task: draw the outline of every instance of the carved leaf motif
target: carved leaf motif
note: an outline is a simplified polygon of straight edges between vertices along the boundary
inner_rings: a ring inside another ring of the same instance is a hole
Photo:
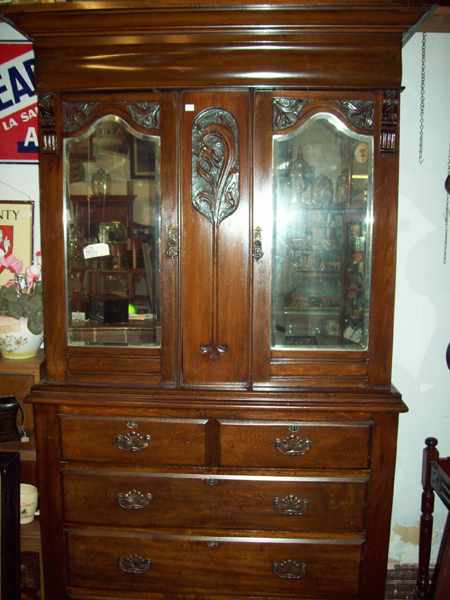
[[[50,93],[39,95],[39,115],[40,127],[51,128],[53,131],[55,128],[55,119],[53,107],[53,100],[54,94]]]
[[[307,102],[308,101],[294,98],[280,97],[272,99],[272,110],[273,130],[280,130],[289,128],[297,121]]]
[[[374,103],[370,101],[351,100],[353,101],[338,101],[337,104],[345,113],[352,124],[359,128],[372,129],[374,124]]]
[[[54,107],[53,100],[56,94],[50,93],[39,95],[39,143],[40,151],[44,153],[56,154],[58,146],[58,138],[56,133],[56,129]]]
[[[130,103],[126,103],[126,108],[129,113],[135,122],[141,126],[150,129],[160,129],[160,106],[158,102],[144,101],[140,102]]]
[[[384,93],[382,109],[382,126],[380,136],[380,147],[382,152],[393,153],[397,152],[397,129],[398,121],[399,99],[399,93],[395,90],[388,90]]]
[[[388,123],[393,125],[397,124],[398,120],[399,99],[399,95],[397,91],[388,90],[384,93],[382,113],[382,120],[383,124]]]
[[[194,121],[192,132],[192,144],[193,148],[192,163],[192,202],[195,209],[208,219],[210,223],[217,226],[226,218],[236,211],[239,204],[239,171],[238,154],[239,150],[238,129],[233,115],[223,109],[211,108],[200,113]]]
[[[64,132],[71,133],[80,129],[87,123],[93,110],[99,104],[94,102],[63,102],[63,124]]]

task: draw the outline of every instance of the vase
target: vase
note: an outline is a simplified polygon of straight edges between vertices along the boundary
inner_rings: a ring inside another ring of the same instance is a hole
[[[15,359],[20,360],[32,358],[36,355],[41,345],[43,338],[43,334],[34,334],[27,328],[27,318],[16,319],[12,317],[4,316],[0,316],[0,350],[3,357],[9,359]]]

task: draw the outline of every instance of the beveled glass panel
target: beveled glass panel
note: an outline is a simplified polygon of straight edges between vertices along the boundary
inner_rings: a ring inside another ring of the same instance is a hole
[[[360,350],[368,347],[371,256],[373,137],[355,133],[333,114],[321,112],[305,121],[294,131],[273,135],[273,201],[272,318],[272,347],[276,349],[293,349]]]
[[[145,135],[132,129],[125,121],[115,115],[109,115],[96,121],[85,134],[66,139],[64,144],[66,256],[67,280],[68,343],[72,345],[139,346],[160,346],[160,340],[160,200],[160,137],[153,135]]]

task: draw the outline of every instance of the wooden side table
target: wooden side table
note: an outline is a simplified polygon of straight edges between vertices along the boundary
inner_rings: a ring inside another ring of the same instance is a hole
[[[419,549],[419,565],[415,600],[450,600],[450,512],[448,514],[441,542],[437,561],[433,576],[430,582],[429,569],[433,524],[434,499],[436,493],[446,507],[450,511],[450,457],[440,458],[437,448],[437,438],[427,438],[425,442],[426,446],[423,452],[422,483],[423,489],[422,498]]]
[[[5,452],[19,452],[21,460],[21,482],[34,484],[38,486],[36,466],[36,455],[34,439],[34,425],[32,407],[24,403],[32,385],[38,384],[44,372],[44,356],[41,351],[36,358],[24,360],[9,360],[0,358],[0,395],[14,395],[21,405],[24,412],[24,427],[30,439],[25,443],[20,440],[0,443],[0,451]],[[30,524],[21,526],[21,594],[22,600],[44,600],[43,587],[40,524],[39,519]]]
[[[38,355],[34,358],[22,360],[16,360],[0,358],[0,395],[14,395],[21,405],[24,412],[24,426],[27,433],[34,430],[33,412],[32,407],[24,403],[24,400],[28,394],[32,385],[38,384],[42,377],[44,369],[44,356],[42,351],[39,351]]]

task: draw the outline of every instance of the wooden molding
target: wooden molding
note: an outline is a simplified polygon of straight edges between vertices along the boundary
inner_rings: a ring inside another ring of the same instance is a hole
[[[433,10],[431,11],[429,15],[425,17],[418,29],[419,32],[442,33],[450,33],[450,6],[448,2],[446,6],[438,6]]]
[[[399,51],[402,35],[418,22],[431,6],[423,2],[373,1],[344,3],[340,0],[319,0],[313,3],[303,0],[288,4],[277,0],[264,5],[254,0],[228,0],[220,5],[209,0],[156,0],[150,3],[112,2],[65,3],[10,6],[4,9],[5,16],[34,42],[39,61],[37,69],[37,85],[40,92],[86,90],[139,89],[143,79],[151,79],[153,87],[255,86],[260,84],[281,86],[344,87],[356,89],[384,88],[397,89],[402,81]],[[270,65],[277,64],[279,72],[272,78]],[[336,52],[340,58],[336,69]]]

